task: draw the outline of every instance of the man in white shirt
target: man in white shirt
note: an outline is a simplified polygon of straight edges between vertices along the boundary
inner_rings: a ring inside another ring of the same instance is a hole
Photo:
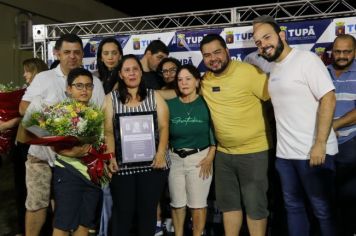
[[[268,61],[263,57],[259,54],[258,50],[255,51],[250,53],[244,58],[244,62],[245,62],[249,63],[258,67],[264,72],[267,74],[269,74],[274,63],[275,62],[270,62]],[[269,22],[276,23],[276,22],[272,16],[266,15],[260,15],[262,16],[256,17],[253,21],[253,29],[254,29],[264,22]]]
[[[336,235],[335,224],[332,206],[332,189],[334,181],[334,161],[332,156],[338,152],[336,136],[331,128],[335,104],[334,86],[329,74],[321,60],[314,53],[293,49],[287,44],[285,35],[276,23],[265,22],[254,29],[254,40],[260,53],[266,60],[275,62],[271,70],[268,88],[274,109],[277,127],[277,153],[276,168],[281,178],[282,188],[287,215],[289,232],[289,236],[309,235],[309,224],[304,202],[305,198],[309,200],[314,214],[319,223],[321,235]]]
[[[81,66],[84,53],[82,40],[77,35],[71,34],[65,34],[58,39],[55,46],[58,50],[58,56],[60,63],[57,67],[51,70],[42,72],[36,75],[30,86],[27,89],[20,104],[19,111],[21,115],[24,115],[31,102],[38,99],[47,104],[54,104],[59,102],[67,97],[65,92],[67,85],[67,76],[70,70]],[[49,147],[31,145],[28,154],[28,159],[26,162],[26,184],[28,192],[26,202],[26,214],[25,227],[26,235],[34,236],[39,235],[46,218],[47,209],[49,205],[51,180],[52,175],[49,165],[53,166],[55,155]],[[102,106],[105,94],[101,83],[99,79],[95,77],[93,95],[91,101],[98,106]]]

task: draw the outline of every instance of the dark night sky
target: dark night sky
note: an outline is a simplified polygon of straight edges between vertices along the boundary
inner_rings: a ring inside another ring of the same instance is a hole
[[[271,3],[284,2],[284,0],[277,1],[269,0],[120,0],[98,0],[101,2],[109,6],[125,13],[131,16],[141,16],[162,14],[195,11],[217,9],[234,7],[255,5],[260,4]]]

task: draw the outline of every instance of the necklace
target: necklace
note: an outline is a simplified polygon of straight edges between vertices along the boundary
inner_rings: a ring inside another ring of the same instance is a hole
[[[187,117],[190,117],[190,115],[194,108],[194,105],[192,103],[184,104],[186,103],[183,104],[185,112],[187,115]],[[190,106],[190,110],[189,108]]]
[[[195,104],[194,103],[196,99],[198,96],[197,94],[191,101],[185,102],[180,98],[181,103],[182,102],[184,109],[185,112],[188,118],[189,118],[195,106],[194,106]]]

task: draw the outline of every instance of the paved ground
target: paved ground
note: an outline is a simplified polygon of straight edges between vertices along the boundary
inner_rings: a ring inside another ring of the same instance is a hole
[[[3,158],[2,163],[0,166],[0,236],[15,236],[16,228],[16,208],[15,201],[14,184],[13,167],[11,162],[9,159]],[[219,224],[214,224],[208,223],[206,227],[206,236],[219,236],[223,235],[223,231],[221,223]],[[273,236],[277,236],[286,235],[286,231],[285,227],[286,225],[280,222],[276,222],[275,228],[276,230],[269,229],[268,235]],[[244,236],[248,235],[247,231],[246,226],[244,226],[240,235]],[[213,222],[212,215],[210,215],[208,221]],[[188,229],[185,236],[190,236],[191,234]],[[165,233],[166,236],[172,236],[172,233]],[[47,236],[45,232],[42,236]],[[276,218],[280,219],[280,217],[276,217]]]
[[[15,197],[14,188],[13,169],[12,164],[8,158],[3,158],[2,163],[0,167],[0,236],[11,236],[15,235],[16,227],[16,212]]]

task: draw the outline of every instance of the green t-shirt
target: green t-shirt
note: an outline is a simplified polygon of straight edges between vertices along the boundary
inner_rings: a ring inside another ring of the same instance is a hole
[[[90,177],[88,173],[87,172],[87,166],[83,164],[80,160],[80,158],[74,158],[58,155],[58,158],[70,165],[74,167],[76,169],[85,177],[89,180],[90,180]],[[65,168],[61,163],[56,160],[55,163],[55,165],[60,167]]]
[[[199,97],[190,103],[184,103],[177,97],[173,99],[167,101],[168,106],[170,114],[169,123],[169,138],[170,146],[174,148],[201,148],[212,145],[215,145],[215,142],[212,130],[212,126],[209,112],[208,108],[205,102],[200,95]]]

